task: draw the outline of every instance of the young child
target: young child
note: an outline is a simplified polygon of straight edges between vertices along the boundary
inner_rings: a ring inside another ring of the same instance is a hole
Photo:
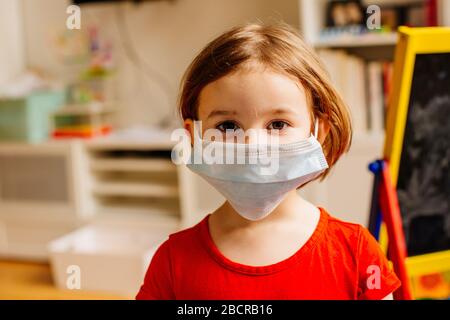
[[[232,164],[219,165],[197,164],[188,166],[208,181],[228,199],[224,204],[193,227],[173,234],[160,246],[153,257],[136,299],[389,299],[400,284],[376,241],[364,227],[333,218],[324,208],[313,205],[297,194],[298,188],[313,180],[326,177],[330,169],[351,144],[351,125],[348,111],[315,53],[307,47],[294,29],[285,24],[280,23],[275,25],[249,24],[231,29],[208,44],[191,63],[183,79],[180,106],[185,128],[191,135],[194,147],[208,139],[195,139],[194,121],[201,121],[201,133],[204,138],[207,130],[214,129],[225,134],[250,129],[266,129],[268,135],[277,134],[280,144],[279,168],[275,174],[263,176],[258,165]]]

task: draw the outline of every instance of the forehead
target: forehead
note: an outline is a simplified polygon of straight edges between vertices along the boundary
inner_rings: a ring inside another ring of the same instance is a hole
[[[203,88],[199,96],[199,102],[198,115],[200,119],[204,118],[216,109],[227,110],[232,110],[238,113],[251,112],[259,113],[272,109],[274,110],[279,108],[290,109],[295,112],[303,113],[308,111],[307,98],[306,92],[299,80],[291,76],[265,68],[247,70],[240,70],[225,76],[209,84]]]

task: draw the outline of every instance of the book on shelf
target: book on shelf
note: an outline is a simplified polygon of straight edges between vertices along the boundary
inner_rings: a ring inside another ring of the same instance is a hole
[[[381,76],[383,73],[383,65],[378,62],[369,62],[367,65],[367,69],[368,79],[367,83],[368,97],[368,129],[377,132],[381,132],[384,128],[384,109],[385,105],[384,90],[384,86],[383,79]]]
[[[112,129],[110,121],[110,116],[112,112],[112,109],[106,107],[101,103],[92,103],[83,105],[75,104],[69,105],[62,108],[53,114],[53,125],[52,138],[89,138],[106,135],[110,133]]]
[[[53,138],[88,138],[105,135],[111,132],[111,126],[107,125],[101,125],[103,126],[91,127],[89,126],[71,127],[62,128],[53,130],[52,135]]]
[[[318,51],[319,55],[328,71],[331,79],[344,100],[347,104],[351,113],[353,129],[355,133],[382,133],[385,127],[386,108],[388,107],[391,88],[392,70],[392,62],[384,61],[367,61],[357,56],[349,54],[343,50],[336,50],[324,49]]]

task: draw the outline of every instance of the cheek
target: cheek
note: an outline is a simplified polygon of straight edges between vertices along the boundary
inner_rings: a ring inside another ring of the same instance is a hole
[[[294,142],[308,138],[310,134],[309,126],[304,125],[300,127],[293,127],[287,128],[284,132],[280,133],[279,137],[280,143],[289,143]]]

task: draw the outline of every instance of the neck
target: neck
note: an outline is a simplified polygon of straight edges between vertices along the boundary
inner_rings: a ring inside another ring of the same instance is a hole
[[[299,196],[296,190],[289,192],[280,204],[266,217],[257,221],[252,221],[244,218],[238,214],[227,200],[216,212],[218,216],[222,217],[222,222],[231,228],[242,227],[250,227],[270,223],[287,221],[294,219],[302,218],[303,213],[309,212],[314,206]]]

